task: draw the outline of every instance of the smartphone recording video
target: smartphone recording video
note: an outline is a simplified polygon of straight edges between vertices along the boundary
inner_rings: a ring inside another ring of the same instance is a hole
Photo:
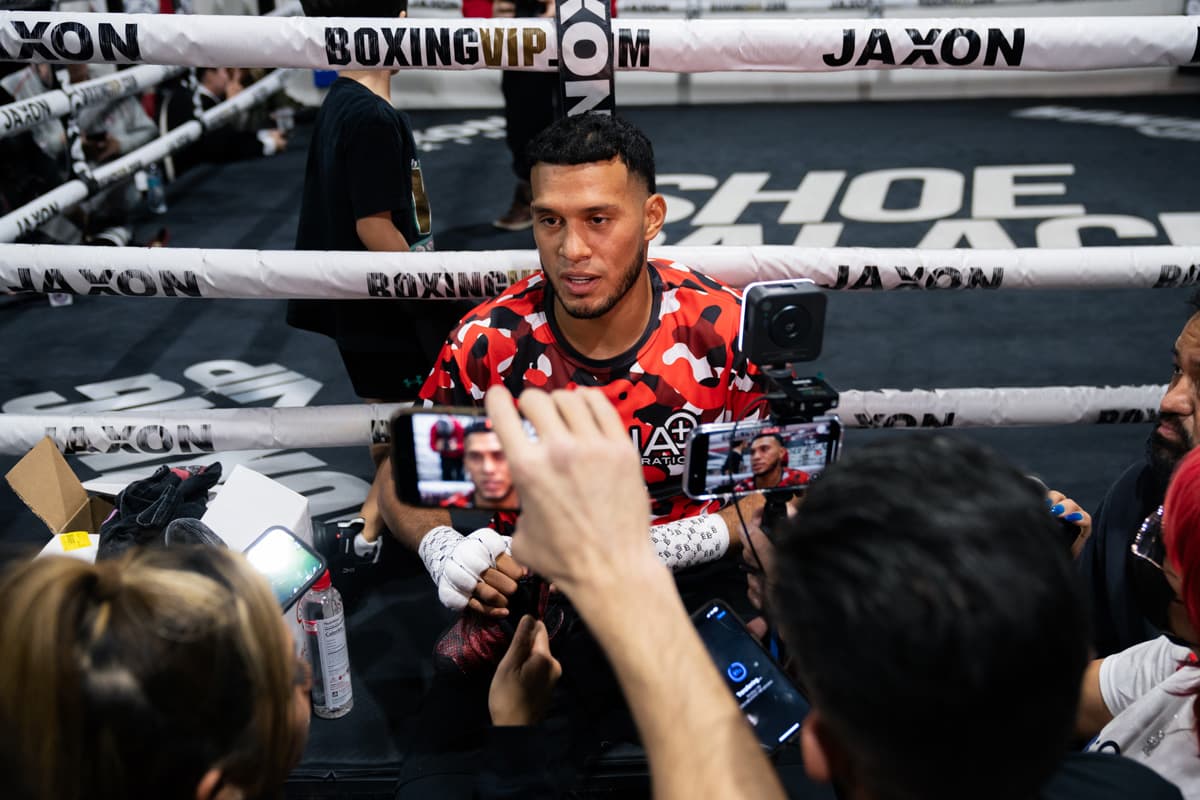
[[[266,577],[282,609],[287,611],[326,570],[326,562],[318,553],[284,526],[273,526],[267,530],[244,551],[244,555],[255,569]]]
[[[731,610],[719,601],[712,601],[693,615],[693,621],[701,638],[764,749],[773,752],[797,734],[809,709],[809,704],[781,668],[762,647]]]
[[[750,492],[792,492],[802,490],[836,459],[840,447],[842,432],[840,421],[831,416],[817,418],[809,422],[777,423],[769,420],[702,425],[696,429],[685,447],[685,493],[694,498],[703,499]]]
[[[392,419],[392,461],[397,495],[405,502],[413,505],[459,509],[513,510],[519,509],[519,501],[499,439],[481,409],[434,408],[418,410],[402,410]]]

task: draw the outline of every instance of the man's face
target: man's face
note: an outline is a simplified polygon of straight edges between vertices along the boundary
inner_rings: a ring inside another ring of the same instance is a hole
[[[206,88],[215,95],[223,98],[227,90],[230,79],[230,70],[226,68],[209,69],[205,74],[203,82]]]
[[[1197,405],[1200,401],[1200,313],[1191,318],[1175,342],[1173,357],[1173,372],[1167,391],[1160,404],[1160,423],[1150,437],[1150,450],[1153,461],[1168,474],[1195,445],[1200,437],[1200,418],[1196,415]]]
[[[480,507],[515,507],[515,490],[512,483],[508,465],[498,437],[495,433],[489,431],[473,433],[466,437],[464,448],[464,467],[468,477],[475,486],[475,504]]]
[[[751,445],[750,452],[750,463],[753,474],[757,477],[767,475],[781,465],[786,450],[773,436],[765,436],[754,440]]]
[[[555,294],[558,308],[577,320],[603,317],[625,297],[645,273],[647,244],[660,230],[666,206],[660,195],[650,195],[643,181],[630,173],[620,158],[609,161],[575,165],[535,164],[531,176],[533,200],[534,233],[541,263]]]

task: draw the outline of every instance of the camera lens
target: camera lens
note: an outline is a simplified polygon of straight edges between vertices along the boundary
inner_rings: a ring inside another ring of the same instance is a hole
[[[768,328],[772,341],[778,346],[790,346],[806,338],[810,333],[812,326],[812,318],[806,309],[795,305],[789,304],[773,315],[768,324]]]

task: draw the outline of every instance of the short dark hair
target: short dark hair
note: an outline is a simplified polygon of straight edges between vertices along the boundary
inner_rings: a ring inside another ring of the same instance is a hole
[[[786,443],[782,435],[779,432],[772,431],[768,432],[761,432],[754,436],[750,441],[751,447],[755,441],[764,438],[772,438],[776,440],[778,444],[786,449]]]
[[[1033,797],[1063,754],[1073,730],[1083,672],[1088,660],[1088,632],[1084,608],[1043,494],[1016,469],[978,443],[944,434],[917,434],[878,441],[849,454],[811,485],[798,517],[779,533],[770,595],[773,613],[812,701],[833,734],[850,752],[856,778],[873,797],[894,800]]]
[[[300,0],[304,15],[310,17],[322,17],[395,18],[408,9],[408,0]]]
[[[471,435],[482,433],[494,433],[494,429],[490,420],[486,419],[482,419],[471,423],[465,428],[463,436],[464,440]]]
[[[655,164],[652,144],[644,133],[628,121],[616,116],[596,113],[587,113],[560,119],[545,129],[529,143],[526,152],[529,164],[576,165],[620,159],[631,174],[640,176],[651,194],[656,192]]]

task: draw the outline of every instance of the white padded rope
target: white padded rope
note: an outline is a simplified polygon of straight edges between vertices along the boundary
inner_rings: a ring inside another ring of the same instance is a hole
[[[230,99],[220,103],[202,114],[199,119],[187,122],[137,149],[91,170],[96,190],[131,178],[136,172],[199,139],[206,128],[215,128],[232,122],[238,114],[259,104],[283,88],[288,71],[280,70],[268,75]],[[76,179],[67,182],[0,218],[0,242],[10,242],[35,229],[66,209],[86,198],[92,190],[84,181]],[[96,249],[83,246],[83,251]]]
[[[0,454],[21,455],[49,435],[64,452],[182,454],[251,450],[356,446],[387,441],[389,417],[400,404],[324,406],[320,407],[212,409],[189,411],[134,411],[92,415],[64,414],[0,414]],[[987,427],[1077,424],[1136,424],[1152,420],[1166,387],[1161,385],[1114,387],[967,388],[906,391],[902,390],[842,391],[838,412],[847,427]]]
[[[222,250],[175,248],[100,248],[77,246],[0,244],[0,290],[157,297],[353,299],[407,297],[431,300],[491,298],[540,268],[536,251],[449,251],[412,253]],[[674,260],[740,288],[752,282],[804,277],[830,290],[935,290],[1170,288],[1200,283],[1200,246],[1179,246],[927,250],[894,248],[814,248],[770,246],[655,247],[649,255]],[[49,195],[0,219],[0,240],[14,237],[54,210],[58,200]],[[160,157],[167,145],[158,140],[96,172],[136,169],[137,165]],[[182,127],[167,136],[191,137]]]
[[[37,126],[53,118],[146,90],[182,73],[186,67],[146,64],[43,93],[23,100],[0,106],[0,138],[5,138]],[[293,16],[301,13],[300,0],[292,0],[279,6],[264,16],[269,17]]]
[[[932,68],[972,69],[1085,70],[1181,65],[1200,61],[1196,21],[1183,16],[1127,17],[936,18],[926,19],[812,20],[768,18],[707,20],[615,19],[613,27],[614,67],[680,73],[727,71],[819,72],[853,69]],[[248,67],[423,69],[463,70],[480,69],[557,70],[559,56],[553,19],[384,19],[88,14],[0,11],[0,60],[62,62],[76,61],[204,66],[235,64]]]

